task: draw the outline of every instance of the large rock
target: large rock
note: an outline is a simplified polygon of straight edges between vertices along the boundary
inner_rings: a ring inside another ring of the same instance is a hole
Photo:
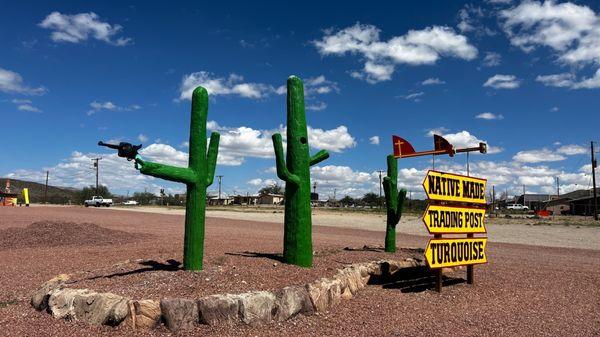
[[[76,296],[81,295],[86,295],[92,293],[86,289],[75,289],[65,288],[63,289],[56,289],[51,291],[48,301],[48,310],[54,318],[69,319],[75,319],[74,301]]]
[[[198,300],[197,305],[199,313],[199,322],[203,324],[207,324],[212,326],[222,324],[231,324],[239,321],[239,295],[234,295],[226,294],[224,295],[214,295],[201,298]]]
[[[65,274],[61,274],[46,282],[38,289],[34,292],[31,298],[31,304],[35,309],[39,311],[47,309],[48,305],[48,301],[50,296],[51,291],[58,289],[62,289],[64,287],[64,283],[70,279],[69,275]]]
[[[173,331],[184,330],[193,328],[199,321],[197,304],[195,300],[176,298],[171,299],[166,297],[165,299],[161,299],[160,304],[161,312],[166,326]]]
[[[73,301],[74,317],[77,320],[81,320],[94,325],[104,325],[117,326],[129,315],[128,299],[111,293],[90,293],[75,294]]]
[[[276,295],[267,291],[258,291],[245,293],[239,295],[239,311],[241,319],[244,323],[255,326],[269,323],[274,320],[278,313],[279,307]]]
[[[321,312],[326,311],[328,307],[332,306],[340,302],[341,294],[341,281],[338,279],[331,279],[323,278],[312,283],[307,284],[306,288],[309,294],[312,304],[317,312]]]
[[[124,323],[134,329],[152,329],[159,325],[161,317],[160,305],[158,301],[150,300],[140,300],[136,301],[128,301],[129,311],[130,312]]]
[[[279,321],[284,321],[298,314],[310,314],[314,313],[314,308],[307,290],[305,287],[297,286],[291,286],[281,289],[277,294],[279,308],[276,319]]]

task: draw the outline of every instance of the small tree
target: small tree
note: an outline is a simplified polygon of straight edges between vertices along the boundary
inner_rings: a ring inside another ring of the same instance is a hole
[[[283,194],[284,192],[284,188],[276,183],[268,186],[266,186],[264,187],[259,190],[259,195],[266,194]]]
[[[133,195],[133,199],[137,201],[140,205],[147,205],[151,203],[152,201],[156,199],[155,195],[149,192],[135,192]]]
[[[370,192],[371,193],[367,193],[361,198],[361,202],[365,205],[370,206],[376,206],[380,204],[380,199],[378,195],[374,193]]]
[[[355,204],[355,200],[351,197],[347,195],[339,201],[343,206],[350,206]]]

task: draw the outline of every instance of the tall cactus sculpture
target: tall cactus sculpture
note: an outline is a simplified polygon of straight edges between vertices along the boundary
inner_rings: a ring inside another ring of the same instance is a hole
[[[212,132],[210,140],[210,144],[207,152],[206,126],[208,110],[208,94],[205,88],[198,87],[193,91],[192,100],[189,145],[189,163],[187,168],[177,167],[156,163],[144,161],[139,155],[135,158],[137,166],[141,173],[171,181],[187,184],[184,248],[184,269],[189,270],[202,270],[205,226],[206,188],[213,183],[218,151],[220,133]]]
[[[385,252],[396,252],[396,227],[402,215],[402,210],[407,191],[403,188],[398,193],[397,182],[398,173],[397,166],[397,159],[392,155],[387,155],[387,175],[384,179],[383,184],[385,196],[387,213],[387,221],[385,243]]]
[[[312,267],[312,233],[310,187],[310,167],[328,158],[329,154],[323,149],[311,157],[309,151],[307,128],[305,112],[303,83],[298,77],[290,76],[287,81],[287,152],[285,160],[281,134],[274,134],[272,137],[276,159],[277,176],[286,182],[285,191],[284,247],[284,262],[304,267]]]

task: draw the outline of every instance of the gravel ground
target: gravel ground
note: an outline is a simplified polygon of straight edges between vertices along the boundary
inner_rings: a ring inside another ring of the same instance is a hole
[[[0,209],[0,335],[13,336],[129,336],[133,332],[128,328],[94,327],[81,323],[58,320],[32,309],[29,304],[30,293],[42,283],[60,273],[73,273],[99,290],[105,287],[119,293],[149,296],[170,291],[174,294],[204,294],[222,290],[222,282],[230,282],[233,291],[271,289],[284,283],[297,284],[316,278],[314,273],[333,274],[333,269],[346,263],[390,257],[381,251],[344,251],[343,247],[379,246],[383,241],[384,232],[315,226],[314,245],[319,254],[315,259],[317,269],[308,270],[280,264],[274,254],[281,250],[282,224],[214,218],[207,219],[205,271],[190,277],[186,272],[173,270],[169,260],[181,261],[183,216],[79,208],[42,207]],[[286,335],[309,336],[436,336],[451,335],[480,336],[554,336],[559,335],[600,336],[600,251],[497,243],[489,243],[488,248],[489,264],[476,267],[476,285],[471,287],[458,278],[440,294],[412,284],[412,280],[395,280],[386,284],[369,286],[356,297],[336,307],[334,311],[320,315],[298,317],[289,321],[260,328],[241,326],[216,328],[202,327],[186,334],[230,336],[277,336]],[[398,243],[403,247],[425,247],[427,237],[399,234]],[[145,275],[158,275],[151,283],[160,290],[143,288]],[[50,228],[58,230],[62,235],[53,237],[44,231]],[[146,335],[170,335],[164,328]],[[47,237],[48,240],[30,239],[30,235]],[[87,226],[87,236],[75,234]],[[404,256],[413,252],[403,251],[397,255]],[[14,241],[23,241],[29,244],[15,244]],[[162,289],[159,284],[172,284]],[[5,240],[9,232],[13,240]],[[182,281],[177,277],[186,274]],[[149,270],[129,273],[141,269]]]
[[[600,226],[589,217],[558,216],[541,219],[519,219],[517,215],[509,219],[503,218],[486,218],[486,225],[490,242],[514,243],[541,246],[592,249],[600,249]],[[361,212],[339,211],[316,209],[313,213],[313,224],[322,226],[352,228],[375,231],[385,231],[385,214]],[[228,206],[228,210],[209,208],[206,216],[240,220],[248,220],[279,223],[283,222],[283,208],[254,208],[249,212],[244,212],[244,207]],[[428,236],[427,231],[420,217],[405,213],[397,227],[397,231],[402,233],[421,236]],[[160,207],[142,206],[144,207],[115,207],[116,210],[128,210],[138,212],[150,212],[162,214],[184,214],[184,209],[171,209]]]

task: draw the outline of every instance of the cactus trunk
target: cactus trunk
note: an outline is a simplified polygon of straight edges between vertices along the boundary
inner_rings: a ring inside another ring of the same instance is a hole
[[[401,217],[403,204],[406,196],[406,192],[405,188],[398,192],[397,183],[397,159],[392,155],[387,155],[387,175],[384,179],[383,184],[386,202],[387,218],[386,225],[385,248],[385,252],[396,252],[396,226]]]
[[[186,183],[187,189],[184,248],[184,260],[183,265],[186,270],[201,270],[203,266],[203,256],[205,223],[206,189],[213,182],[218,150],[219,134],[214,131],[211,135],[210,146],[207,153],[206,125],[208,109],[208,95],[206,90],[200,86],[193,91],[191,113],[189,147],[189,160],[187,168],[183,168],[144,161],[140,158],[136,158],[141,173],[171,181]]]
[[[284,247],[284,262],[305,267],[312,267],[312,233],[310,187],[310,166],[328,158],[329,154],[325,151],[321,151],[311,158],[309,154],[309,147],[304,102],[303,84],[299,78],[292,76],[287,80],[287,154],[284,162],[282,139],[280,134],[273,135],[273,142],[275,151],[277,172],[278,177],[286,182],[285,191]]]

